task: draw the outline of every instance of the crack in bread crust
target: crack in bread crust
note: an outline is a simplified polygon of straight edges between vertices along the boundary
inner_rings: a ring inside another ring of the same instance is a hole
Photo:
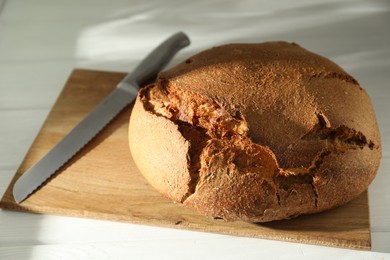
[[[335,150],[342,151],[346,149],[354,149],[358,148],[363,149],[366,145],[371,151],[377,146],[371,140],[367,140],[364,134],[360,132],[346,126],[342,125],[336,128],[331,127],[330,123],[322,113],[317,113],[318,120],[318,124],[315,125],[311,131],[310,131],[301,138],[301,140],[326,140],[330,143]]]
[[[309,184],[312,190],[314,198],[314,204],[317,209],[318,205],[318,201],[319,197],[317,188],[315,184],[316,173],[320,170],[320,168],[324,161],[325,157],[329,156],[332,152],[328,149],[324,149],[312,160],[311,164],[308,168],[286,169],[281,169],[274,179],[275,183],[277,183],[279,188],[284,190],[288,190],[291,186],[292,183],[297,184]]]
[[[316,79],[314,78],[329,79],[337,79],[353,84],[357,86],[361,89],[360,85],[359,85],[358,81],[351,76],[345,73],[329,72],[325,73],[317,73],[313,75],[310,76],[309,80]]]
[[[207,144],[208,140],[210,139],[202,128],[183,123],[179,123],[179,130],[185,139],[190,142],[188,158],[189,162],[189,172],[191,176],[191,180],[189,184],[189,188],[187,193],[183,197],[181,202],[187,199],[191,194],[195,193],[196,188],[199,178],[199,173],[201,166],[200,157],[203,150]]]
[[[191,195],[195,192],[199,177],[200,163],[200,156],[204,148],[211,139],[219,139],[229,137],[236,135],[246,136],[248,132],[248,128],[245,121],[242,116],[239,110],[234,117],[229,114],[216,102],[206,99],[194,93],[180,90],[170,91],[165,87],[157,85],[147,87],[143,93],[142,99],[145,109],[157,115],[165,117],[178,125],[178,129],[186,140],[190,143],[188,158],[188,165],[191,178],[187,194],[184,195],[181,202],[183,202]]]
[[[206,134],[211,137],[220,138],[237,134],[246,136],[249,129],[239,110],[234,117],[225,111],[216,101],[205,98],[197,94],[178,89],[171,92],[169,88],[155,85],[147,90],[144,97],[143,96],[144,105],[147,110],[156,114],[167,118],[175,123],[179,124],[184,123],[193,126],[197,126],[206,130]]]

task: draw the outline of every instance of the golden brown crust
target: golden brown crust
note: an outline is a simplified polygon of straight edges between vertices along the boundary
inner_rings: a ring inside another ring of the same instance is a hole
[[[165,118],[157,116],[149,112],[144,110],[141,99],[138,97],[135,105],[133,108],[130,122],[131,128],[131,133],[129,137],[130,148],[132,152],[132,156],[138,167],[148,181],[160,192],[164,194],[169,198],[175,201],[181,201],[183,197],[188,191],[188,186],[191,180],[188,170],[187,152],[189,144],[181,135],[178,131],[178,126]]]
[[[288,218],[321,211],[346,203],[364,191],[375,176],[381,156],[380,136],[371,102],[366,92],[359,86],[358,82],[338,66],[329,60],[306,50],[297,45],[283,42],[271,42],[259,44],[233,44],[216,47],[193,56],[177,66],[160,74],[155,83],[141,90],[132,113],[129,130],[130,146],[134,159],[146,179],[159,191],[172,200],[193,208],[208,216],[234,220],[262,222]]]

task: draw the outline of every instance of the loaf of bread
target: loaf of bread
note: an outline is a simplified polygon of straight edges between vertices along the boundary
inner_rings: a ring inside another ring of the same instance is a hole
[[[232,44],[215,47],[197,54],[171,69],[159,74],[155,82],[143,88],[139,93],[131,115],[129,130],[129,142],[132,155],[141,172],[154,188],[173,201],[194,209],[204,215],[229,221],[240,220],[255,222],[264,222],[295,217],[299,215],[323,211],[346,203],[366,190],[376,173],[381,157],[381,143],[375,115],[369,96],[357,81],[336,64],[325,58],[310,52],[294,43],[278,42],[269,42],[257,44]]]

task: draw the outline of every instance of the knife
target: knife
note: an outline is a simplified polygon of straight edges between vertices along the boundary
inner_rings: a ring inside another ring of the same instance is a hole
[[[157,75],[166,65],[177,52],[191,43],[189,39],[184,33],[180,32],[168,38],[155,49],[137,66],[133,72],[128,74],[105,99],[100,102],[91,112],[58,143],[39,161],[24,173],[15,183],[13,189],[13,195],[16,202],[20,203],[37,190],[42,184],[79,151],[96,135],[121,111],[132,102],[134,101],[141,86],[156,77]]]

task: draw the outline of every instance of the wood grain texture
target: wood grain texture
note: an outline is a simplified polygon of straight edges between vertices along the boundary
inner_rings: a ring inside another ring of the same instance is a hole
[[[226,222],[207,218],[179,205],[173,203],[163,197],[149,186],[137,169],[131,157],[128,146],[127,131],[131,107],[124,110],[97,136],[78,154],[65,165],[44,185],[35,193],[19,205],[14,202],[12,195],[12,187],[17,178],[39,159],[68,132],[103,98],[108,94],[123,77],[123,73],[81,70],[74,70],[26,156],[16,173],[0,203],[1,208],[40,213],[101,219],[149,225],[203,231],[234,235],[315,244],[320,245],[370,250],[371,245],[367,194],[366,192],[345,206],[319,214],[304,216],[290,220],[259,224],[240,222]]]

